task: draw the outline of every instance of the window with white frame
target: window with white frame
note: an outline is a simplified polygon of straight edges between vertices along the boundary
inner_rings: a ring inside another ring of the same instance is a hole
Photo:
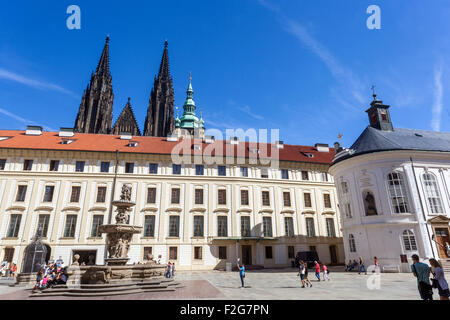
[[[388,187],[392,205],[393,207],[394,213],[405,213],[409,212],[407,195],[405,185],[401,173],[395,172],[391,172],[393,173],[388,174]]]
[[[356,252],[356,244],[355,239],[353,234],[349,234],[349,239],[348,237],[349,243],[349,248],[350,252]]]
[[[434,214],[443,213],[443,207],[441,198],[436,178],[433,174],[429,173],[423,173],[423,181],[425,193],[430,212]]]
[[[315,233],[314,218],[311,218],[309,217],[305,219],[306,223],[307,238],[308,237],[315,237]]]
[[[335,227],[334,220],[333,218],[326,218],[326,224],[328,237],[336,237]]]
[[[272,218],[270,217],[264,217],[263,220],[263,233],[264,237],[271,237],[273,236],[272,229]]]
[[[285,226],[285,235],[289,237],[294,236],[294,227],[293,218],[291,217],[286,217],[284,218]]]
[[[352,218],[352,214],[350,200],[350,195],[348,183],[346,181],[342,181],[341,184],[342,205],[342,210],[346,218]]]
[[[403,239],[404,246],[406,251],[417,251],[417,246],[414,233],[410,230],[405,230],[402,235]]]

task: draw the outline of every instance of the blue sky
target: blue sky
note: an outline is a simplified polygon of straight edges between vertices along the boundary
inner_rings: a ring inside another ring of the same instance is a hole
[[[23,129],[28,124],[38,124],[49,130],[73,126],[83,90],[98,62],[106,35],[110,34],[110,54],[114,93],[114,119],[118,116],[129,96],[141,129],[142,129],[154,76],[158,70],[165,39],[169,40],[169,53],[175,92],[175,104],[181,108],[184,101],[189,72],[192,72],[196,104],[202,112],[207,128],[280,128],[280,139],[291,144],[333,143],[341,132],[343,145],[349,146],[368,124],[366,110],[372,98],[370,87],[375,84],[378,97],[391,106],[391,116],[396,127],[449,131],[450,55],[450,4],[447,0],[421,1],[417,0],[377,1],[235,0],[169,1],[4,1],[0,10],[0,129]],[[81,30],[68,30],[66,26],[66,9],[71,3],[81,7]],[[366,26],[367,6],[375,4],[381,8],[381,30],[369,30]]]

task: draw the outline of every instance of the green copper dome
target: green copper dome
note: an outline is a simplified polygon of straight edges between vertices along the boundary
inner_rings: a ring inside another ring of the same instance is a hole
[[[187,94],[185,102],[183,106],[183,116],[179,119],[175,120],[175,126],[179,127],[183,129],[195,129],[204,127],[204,120],[199,120],[195,113],[196,107],[193,98],[194,91],[193,90],[191,81],[192,79],[191,74],[189,77],[189,83],[187,91]]]

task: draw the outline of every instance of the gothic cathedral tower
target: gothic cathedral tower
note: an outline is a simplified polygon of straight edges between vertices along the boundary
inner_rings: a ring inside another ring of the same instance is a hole
[[[170,75],[169,66],[168,50],[167,47],[168,43],[166,41],[158,76],[154,80],[154,85],[151,91],[147,113],[144,126],[144,136],[149,136],[166,137],[174,131],[174,99],[173,80]]]
[[[110,134],[112,130],[113,104],[114,96],[112,86],[112,79],[109,68],[109,38],[108,36],[98,65],[95,73],[91,75],[90,83],[84,91],[75,124],[74,131],[80,133]]]

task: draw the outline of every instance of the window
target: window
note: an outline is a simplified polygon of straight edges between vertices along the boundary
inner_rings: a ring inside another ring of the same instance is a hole
[[[403,233],[403,240],[406,252],[407,251],[417,251],[417,247],[415,238],[414,233],[410,230],[405,230]]]
[[[155,227],[155,215],[147,215],[145,216],[144,227],[144,237],[154,237]]]
[[[97,197],[96,202],[99,203],[105,203],[106,199],[106,192],[107,188],[103,186],[101,186],[97,188]]]
[[[143,254],[143,260],[147,260],[147,261],[149,260],[151,255],[152,255],[152,247],[144,247]]]
[[[423,173],[423,181],[425,189],[425,194],[429,208],[432,214],[442,213],[444,212],[441,198],[438,186],[437,181],[434,175],[430,173]]]
[[[311,198],[311,194],[309,193],[304,193],[304,204],[305,208],[311,208],[312,206]]]
[[[58,171],[59,165],[60,162],[57,160],[51,160],[50,162],[49,171]]]
[[[309,175],[308,171],[302,171],[301,174],[302,176],[302,180],[307,181],[309,180]]]
[[[152,174],[157,174],[158,172],[158,164],[155,164],[153,163],[149,165],[149,173]]]
[[[264,217],[263,220],[263,236],[266,237],[271,237],[273,236],[272,229],[272,218],[270,217]]]
[[[91,233],[91,237],[94,238],[101,238],[102,236],[101,232],[99,230],[100,225],[104,224],[103,223],[104,216],[102,215],[94,215],[93,218]]]
[[[331,204],[330,194],[323,194],[324,206],[326,208],[330,208],[332,207]]]
[[[109,173],[110,163],[111,162],[101,162],[101,172],[104,173]]]
[[[226,176],[226,167],[224,166],[219,166],[218,169],[218,175],[221,176]]]
[[[132,163],[126,163],[125,166],[125,173],[134,173],[134,165],[136,164]]]
[[[248,177],[248,168],[246,167],[240,167],[241,176],[244,177]]]
[[[248,190],[241,190],[241,205],[245,206],[248,205],[249,205],[249,197]]]
[[[49,225],[50,215],[46,214],[41,214],[40,216],[39,214],[38,221],[37,232],[43,237],[47,237],[48,229]]]
[[[169,247],[169,260],[177,260],[177,247]]]
[[[326,224],[328,237],[336,237],[335,227],[334,220],[333,218],[327,218],[326,220]]]
[[[179,225],[180,217],[178,216],[170,216],[169,223],[169,237],[179,237]]]
[[[195,167],[196,175],[204,175],[204,166],[202,165],[196,165]]]
[[[155,204],[156,202],[156,188],[154,187],[150,187],[149,189],[148,187],[147,200],[147,204]]]
[[[66,223],[64,231],[64,238],[73,238],[75,237],[75,233],[77,220],[77,215],[67,215],[66,219]]]
[[[80,194],[81,188],[80,186],[72,186],[71,194],[71,198],[70,202],[73,203],[78,203],[80,198]]]
[[[203,189],[195,189],[195,204],[198,204],[199,205],[204,203],[203,196]]]
[[[288,258],[290,259],[294,259],[295,257],[295,250],[294,246],[288,246]]]
[[[270,195],[269,191],[262,191],[262,202],[263,206],[270,206]]]
[[[4,257],[2,261],[6,261],[10,263],[14,262],[13,261],[15,248],[8,248],[8,247],[4,249]]]
[[[328,180],[328,174],[326,172],[322,172],[320,173],[321,177],[321,181],[323,182],[327,182]]]
[[[227,224],[227,217],[225,216],[219,216],[217,217],[218,225],[218,237],[227,237],[227,229],[228,231]]]
[[[268,169],[266,168],[262,168],[261,171],[261,178],[266,178],[270,177],[268,175]]]
[[[76,161],[75,171],[78,172],[84,172],[85,165],[85,161]]]
[[[44,199],[43,202],[52,202],[53,200],[54,186],[46,186],[45,189]]]
[[[226,196],[226,191],[225,189],[221,189],[219,190],[218,191],[218,204],[221,205],[226,205],[227,201]]]
[[[396,172],[393,172],[388,175],[388,187],[392,205],[395,213],[407,213],[408,211],[407,199],[405,186],[403,182],[402,175]]]
[[[32,169],[33,164],[33,160],[24,160],[24,164],[23,169],[25,171],[31,171]]]
[[[241,219],[241,236],[244,237],[249,237],[251,236],[250,223],[250,217],[246,216],[242,216]]]
[[[289,173],[287,169],[281,169],[281,175],[282,179],[289,179]]]
[[[349,234],[349,248],[350,252],[356,252],[356,246],[355,239],[353,234]]]
[[[202,216],[194,216],[194,237],[203,237],[204,235],[204,217]]]
[[[179,204],[180,202],[180,189],[178,188],[172,188],[171,203],[174,204]]]
[[[0,171],[6,170],[5,169],[6,163],[6,159],[0,159]]]
[[[291,203],[290,192],[283,192],[283,198],[284,206],[287,207],[291,207]]]
[[[285,226],[285,235],[288,237],[294,236],[294,227],[293,218],[291,217],[286,217],[284,218]]]
[[[194,259],[197,260],[201,260],[202,258],[202,247],[194,247]]]
[[[273,251],[272,246],[265,246],[265,258],[268,259],[273,259]]]
[[[219,246],[219,259],[227,259],[227,247],[225,246]]]
[[[7,238],[17,238],[19,232],[21,220],[22,215],[18,214],[12,214],[10,218],[10,221],[7,234]]]
[[[342,182],[341,183],[342,205],[342,210],[346,218],[352,218],[351,206],[350,201],[350,194],[348,184],[348,183],[344,181]]]
[[[19,185],[16,197],[16,202],[24,202],[25,200],[26,195],[27,187],[26,185]]]
[[[181,165],[173,164],[172,168],[173,170],[173,174],[176,175],[180,175],[181,173]]]
[[[314,218],[306,218],[305,221],[306,221],[306,225],[307,237],[315,237],[315,231],[314,222]]]

